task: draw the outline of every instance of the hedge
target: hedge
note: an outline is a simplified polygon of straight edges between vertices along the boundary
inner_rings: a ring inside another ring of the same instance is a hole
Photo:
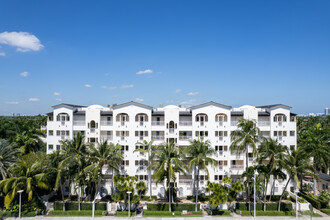
[[[4,212],[3,213],[3,217],[17,217],[19,216],[19,212],[14,212],[6,211]],[[22,211],[21,213],[22,217],[34,217],[36,216],[36,212],[34,211],[30,212]]]
[[[171,203],[171,210],[174,211],[180,211],[184,210],[191,211],[195,211],[195,204],[191,203]],[[167,211],[169,210],[169,206],[168,203],[148,203],[147,206],[148,211]],[[200,210],[200,204],[198,202],[197,206],[197,209]]]
[[[66,211],[54,210],[49,212],[48,216],[92,216],[92,211],[88,210],[82,210],[80,211],[76,210]],[[102,210],[96,210],[94,214],[96,215],[94,216],[102,216],[103,212]]]
[[[128,211],[117,211],[116,214],[116,216],[121,217],[128,217]],[[130,211],[132,212],[130,212],[130,217],[132,217],[133,216],[135,212]]]
[[[257,211],[256,214],[258,216],[295,216],[295,212],[291,211],[277,211],[271,210],[273,211]],[[241,210],[241,211],[235,213],[241,214],[243,216],[249,216],[253,215],[254,212],[252,211]]]
[[[328,215],[330,215],[330,209],[321,209],[322,212]]]
[[[157,198],[157,196],[152,196],[152,199],[150,200],[150,196],[142,196],[141,200],[144,201],[149,201],[156,200]]]
[[[207,211],[208,215],[217,216],[231,216],[230,213],[230,211],[228,210],[215,210],[207,209]]]
[[[174,212],[174,216],[182,216],[182,213],[181,211],[175,211],[171,212],[167,211],[150,211],[147,210],[143,211],[143,216],[146,217],[172,217]],[[202,211],[194,212],[194,211],[190,214],[192,215],[183,215],[184,216],[191,217],[202,216]]]
[[[78,210],[78,203],[76,202],[69,202],[65,203],[65,210]],[[107,210],[107,204],[105,203],[95,203],[95,210]],[[81,210],[92,210],[92,203],[80,203],[80,206]],[[54,210],[63,210],[63,203],[61,202],[55,202],[54,205]]]
[[[320,201],[319,201],[311,196],[307,194],[303,193],[298,193],[298,196],[302,197],[308,201],[308,202],[312,204],[313,207],[317,209],[321,209],[321,205]]]
[[[278,209],[278,203],[266,203],[266,210],[273,211],[277,211]],[[292,204],[290,203],[281,203],[281,211],[292,211]],[[236,210],[248,210],[248,203],[236,203]],[[256,203],[256,210],[263,210],[264,204],[262,203]],[[251,209],[253,209],[253,202],[251,202]]]

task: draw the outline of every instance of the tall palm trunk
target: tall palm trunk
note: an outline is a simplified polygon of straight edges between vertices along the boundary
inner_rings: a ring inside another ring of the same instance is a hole
[[[283,191],[279,200],[278,209],[278,211],[280,211],[281,201],[283,197],[285,192],[286,192],[287,187],[291,179],[291,176],[290,176],[286,184],[284,189],[283,190]]]
[[[246,154],[246,166],[247,182],[247,192],[248,206],[248,210],[251,211],[250,202],[250,190],[249,186],[250,186],[249,182],[248,167],[248,155],[249,157],[248,152],[248,147],[247,145]]]
[[[65,210],[65,205],[64,192],[63,188],[62,181],[60,181],[60,186],[62,198],[63,210],[64,212]]]
[[[265,183],[264,198],[264,211],[266,211],[266,200],[268,185],[268,180],[267,182],[266,177],[264,181]]]
[[[275,179],[273,176],[273,182],[272,183],[270,196],[269,201],[271,201],[273,194],[274,196],[275,183]]]
[[[169,212],[171,212],[171,192],[170,187],[171,189],[170,178],[170,172],[169,174],[168,189],[169,194],[168,198],[169,196],[168,200],[169,198]]]
[[[196,180],[196,188],[195,195],[196,193],[195,198],[196,198],[195,203],[195,210],[197,213],[197,204],[198,200],[199,188],[199,166],[197,167]]]
[[[148,171],[148,175],[149,189],[150,195],[149,197],[151,201],[152,199],[152,181],[151,172],[150,163],[151,165],[150,160],[150,153],[148,156],[148,165],[149,169]],[[140,199],[141,201],[141,198]]]

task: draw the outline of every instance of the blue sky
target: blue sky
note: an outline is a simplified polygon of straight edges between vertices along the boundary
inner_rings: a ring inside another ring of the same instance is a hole
[[[156,0],[78,1],[27,1],[1,0],[0,16],[0,115],[8,115],[15,113],[32,115],[51,111],[51,106],[62,102],[82,105],[122,103],[133,100],[157,107],[159,103],[192,105],[206,102],[211,100],[236,107],[246,104],[257,105],[281,103],[292,106],[295,113],[323,112],[325,107],[330,107],[330,0],[311,1],[299,0],[250,1],[244,0],[225,1],[217,0],[192,0],[160,1]]]

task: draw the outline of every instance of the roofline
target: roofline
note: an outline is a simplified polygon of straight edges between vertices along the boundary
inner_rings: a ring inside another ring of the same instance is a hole
[[[151,106],[150,106],[143,104],[133,101],[129,101],[131,102],[128,102],[121,104],[113,106],[111,107],[114,109],[116,109],[132,105],[135,105],[140,107],[145,108],[152,110],[155,109]]]
[[[272,108],[282,106],[286,108],[287,108],[291,109],[292,107],[287,105],[281,104],[274,104],[272,105],[268,105],[258,106],[255,107],[259,108]]]
[[[225,105],[211,101],[209,102],[208,102],[201,104],[190,107],[190,109],[195,109],[205,107],[207,106],[212,105],[219,107],[228,109],[232,109],[232,106]]]
[[[87,107],[86,106],[78,105],[63,103],[60,104],[58,104],[51,107],[54,108],[61,106],[67,106],[71,108],[83,107]]]

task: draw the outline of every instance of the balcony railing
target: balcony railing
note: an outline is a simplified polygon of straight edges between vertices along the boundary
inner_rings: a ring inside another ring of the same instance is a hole
[[[238,122],[239,121],[231,121],[231,126],[237,126]]]
[[[113,140],[113,136],[111,135],[101,135],[101,139],[104,140]]]
[[[262,127],[267,126],[271,125],[270,124],[270,122],[268,121],[259,121],[258,124],[258,126]]]
[[[243,169],[245,167],[242,165],[231,165],[231,169],[237,169],[235,170],[239,169]]]
[[[184,183],[188,184],[186,183],[190,184],[194,181],[191,179],[179,179],[179,183],[181,183],[186,184]]]
[[[253,162],[253,157],[249,157],[248,161],[249,159],[249,162]]]
[[[87,122],[83,121],[73,121],[73,125],[78,126],[85,126],[85,123]]]
[[[90,132],[93,133],[95,133],[95,128],[90,128]]]
[[[159,140],[164,140],[164,136],[160,135],[152,135],[152,139]]]
[[[192,138],[192,136],[179,136],[179,140],[191,140]]]
[[[174,133],[174,128],[169,128],[169,133]]]
[[[182,126],[191,126],[192,125],[192,121],[179,121],[179,125]]]
[[[104,126],[112,126],[113,124],[113,122],[111,121],[101,121],[101,125]]]
[[[152,121],[152,125],[155,126],[164,126],[164,121]]]
[[[224,137],[225,136],[220,136],[218,137],[220,141],[223,141]]]

